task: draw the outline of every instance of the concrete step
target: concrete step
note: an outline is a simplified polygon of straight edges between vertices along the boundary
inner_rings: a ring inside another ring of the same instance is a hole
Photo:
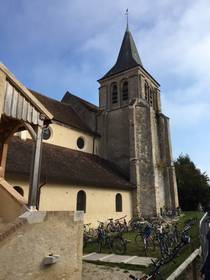
[[[152,261],[151,258],[147,257],[129,256],[124,255],[106,254],[96,253],[94,252],[83,256],[83,260],[92,261],[110,262],[111,263],[121,263],[137,265],[148,267],[151,263],[152,265]],[[153,257],[152,259],[155,260]]]

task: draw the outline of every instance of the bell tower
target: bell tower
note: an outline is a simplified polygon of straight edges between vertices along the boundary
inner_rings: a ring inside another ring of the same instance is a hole
[[[146,216],[159,214],[162,207],[174,208],[178,206],[176,179],[173,165],[169,129],[169,120],[161,111],[159,83],[147,72],[143,66],[134,41],[132,35],[127,26],[117,60],[114,66],[100,79],[99,98],[100,113],[98,116],[98,131],[101,135],[100,150],[101,156],[114,163],[118,168],[136,188],[133,194],[133,203],[134,213],[140,213]]]

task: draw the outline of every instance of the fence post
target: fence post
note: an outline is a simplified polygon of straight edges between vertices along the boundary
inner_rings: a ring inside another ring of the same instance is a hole
[[[194,280],[198,280],[197,276],[196,263],[196,259],[198,258],[195,258],[192,262],[192,279]],[[194,252],[194,246],[193,241],[191,244],[192,252]]]

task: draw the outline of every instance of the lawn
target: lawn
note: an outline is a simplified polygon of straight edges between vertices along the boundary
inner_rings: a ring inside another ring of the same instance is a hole
[[[185,212],[183,216],[181,216],[178,223],[178,228],[182,229],[186,221],[190,219],[191,218],[195,218],[197,219],[197,223],[191,228],[190,232],[191,240],[191,244],[187,245],[186,247],[182,249],[181,253],[176,257],[175,262],[172,262],[162,268],[161,273],[164,279],[174,271],[192,252],[193,251],[200,246],[199,243],[199,221],[202,216],[202,212]],[[143,248],[143,245],[141,249],[136,245],[135,240],[136,233],[134,232],[124,233],[124,237],[128,240],[126,255],[135,256],[145,256]],[[93,252],[97,252],[97,243],[91,243],[93,244],[88,244],[86,248],[84,250],[84,254],[87,254]],[[149,256],[152,257],[156,257],[156,258],[160,256],[158,247],[155,251],[153,250],[149,251]],[[132,269],[138,269],[137,267],[133,267],[130,264],[128,268],[125,264],[121,264],[120,267],[126,268],[130,269],[132,267]],[[111,253],[110,249],[104,249],[103,248],[102,253]],[[141,267],[140,270],[146,270]],[[106,264],[109,265],[111,264]]]

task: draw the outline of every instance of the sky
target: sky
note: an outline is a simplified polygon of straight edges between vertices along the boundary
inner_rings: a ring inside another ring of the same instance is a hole
[[[162,110],[170,119],[173,154],[175,160],[181,154],[188,154],[198,168],[210,175],[210,38],[210,11],[209,0],[88,0],[6,0],[0,0],[0,61],[26,86],[53,98],[60,100],[67,90],[91,102],[98,104],[98,80],[115,64],[125,30],[126,24],[125,10],[129,8],[129,27],[139,52],[144,67],[161,85]]]

